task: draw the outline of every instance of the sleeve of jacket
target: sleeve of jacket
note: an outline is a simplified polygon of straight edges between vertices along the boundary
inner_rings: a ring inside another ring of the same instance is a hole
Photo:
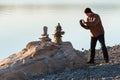
[[[87,25],[83,24],[81,20],[79,22],[81,26],[85,29],[89,29],[89,27]]]
[[[91,22],[86,22],[87,26],[95,26],[99,23],[100,19],[99,15],[96,14],[93,18],[93,21]]]

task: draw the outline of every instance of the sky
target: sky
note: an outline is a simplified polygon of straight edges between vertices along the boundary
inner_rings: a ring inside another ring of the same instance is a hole
[[[0,3],[3,4],[25,4],[28,3],[26,4],[31,3],[35,4],[33,3],[37,4],[35,3],[40,4],[77,4],[81,3],[79,4],[86,3],[109,3],[107,4],[112,3],[116,3],[116,4],[120,2],[120,0],[0,0]]]

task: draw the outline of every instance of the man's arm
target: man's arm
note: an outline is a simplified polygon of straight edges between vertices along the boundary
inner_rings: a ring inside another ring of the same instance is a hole
[[[99,15],[96,15],[92,18],[94,19],[90,22],[86,22],[86,25],[89,26],[95,26],[99,23],[100,19]]]

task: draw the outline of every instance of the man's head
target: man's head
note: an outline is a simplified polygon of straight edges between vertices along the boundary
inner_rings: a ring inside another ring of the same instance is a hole
[[[89,8],[86,8],[84,11],[84,12],[89,18],[91,16],[92,12],[93,11]]]

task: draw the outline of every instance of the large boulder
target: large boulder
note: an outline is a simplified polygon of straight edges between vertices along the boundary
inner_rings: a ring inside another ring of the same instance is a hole
[[[43,74],[59,72],[68,70],[72,70],[77,68],[84,67],[86,66],[86,62],[87,58],[86,59],[86,54],[83,53],[77,50],[75,50],[70,42],[64,42],[60,45],[55,44],[52,42],[48,41],[46,42],[34,41],[29,43],[25,46],[27,47],[18,53],[12,55],[0,62],[0,80],[23,80],[31,76],[37,75],[39,74]]]

